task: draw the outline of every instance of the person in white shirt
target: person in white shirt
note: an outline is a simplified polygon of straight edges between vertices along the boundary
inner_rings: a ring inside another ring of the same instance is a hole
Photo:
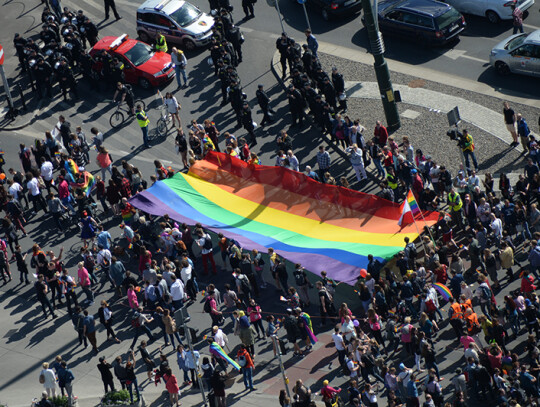
[[[171,50],[171,60],[175,67],[176,76],[178,87],[187,87],[187,81],[188,83],[187,76],[185,70],[187,64],[187,60],[182,50],[178,50],[175,46]],[[181,77],[184,81],[184,85],[182,86],[181,81]]]
[[[288,150],[287,153],[287,157],[291,166],[291,168],[295,171],[299,171],[299,161],[297,157],[293,154],[292,150]]]
[[[347,357],[345,361],[346,365],[350,372],[350,379],[354,379],[358,377],[359,365],[354,360],[354,356],[353,352],[350,352]]]
[[[343,322],[341,326],[341,332],[346,340],[351,343],[352,339],[356,338],[356,332],[353,321],[351,320],[350,316],[346,315]]]
[[[183,306],[183,302],[185,297],[184,286],[182,280],[176,278],[174,274],[171,277],[172,283],[170,287],[170,293],[172,301],[172,304],[175,310],[179,309]]]
[[[8,193],[12,195],[15,199],[19,200],[20,196],[18,196],[22,193],[23,189],[22,186],[18,183],[14,181],[11,182],[11,184],[8,180],[8,184],[10,185],[8,189]]]
[[[34,210],[33,209],[32,215],[35,215],[39,210],[38,203],[45,212],[48,213],[47,205],[41,193],[39,185],[38,179],[33,176],[29,171],[25,176],[27,184],[27,188],[29,192],[30,200],[32,201]]]
[[[226,347],[228,343],[228,339],[226,334],[217,326],[213,326],[212,329],[214,341],[219,344],[222,348]]]
[[[495,214],[491,213],[490,216],[491,222],[490,226],[495,236],[497,242],[497,246],[500,247],[500,242],[502,238],[502,232],[503,228],[501,219],[497,218]]]
[[[345,345],[344,342],[343,337],[340,332],[340,330],[338,326],[334,327],[335,332],[332,336],[338,355],[338,359],[341,366],[345,363],[346,351]]]
[[[57,189],[53,184],[53,164],[49,161],[46,160],[45,157],[41,157],[41,169],[40,167],[41,176],[44,182],[48,192],[49,194],[51,191],[51,186],[57,190]]]
[[[168,113],[171,115],[172,119],[172,123],[173,127],[176,127],[181,128],[181,121],[179,116],[179,112],[181,108],[181,106],[175,97],[173,96],[171,92],[167,92],[164,100],[164,104],[166,105]],[[178,123],[178,126],[175,125],[175,118]]]

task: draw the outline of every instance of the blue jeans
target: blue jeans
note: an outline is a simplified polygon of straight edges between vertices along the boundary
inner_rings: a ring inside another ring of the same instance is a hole
[[[385,173],[384,169],[380,160],[374,159],[373,160],[373,161],[378,172],[378,175],[382,177],[385,177]]]
[[[91,286],[82,286],[82,291],[86,294],[88,302],[93,302],[94,300],[94,294],[90,287]]]
[[[70,210],[72,214],[76,213],[76,212],[70,201],[70,197],[68,196],[69,197],[62,198],[61,203],[65,206]]]
[[[128,390],[130,395],[131,403],[132,405],[134,401],[133,398],[133,387],[134,385],[137,396],[137,399],[140,400],[140,396],[137,379],[133,380],[135,381],[130,382],[130,384],[127,384]]]
[[[138,339],[142,332],[143,331],[147,334],[150,341],[154,341],[154,339],[155,339],[147,325],[142,325],[142,326],[135,328],[135,334],[133,340],[131,344],[130,349],[133,349]]]
[[[172,346],[175,347],[174,337],[175,338],[176,338],[179,343],[179,344],[183,344],[182,343],[180,336],[178,332],[173,333],[175,334],[169,334],[169,336]]]
[[[515,26],[514,24],[513,29],[513,34],[515,34],[519,31],[520,33],[524,33],[523,26],[521,23],[519,26]]]
[[[175,67],[176,77],[177,82],[179,87],[182,86],[180,77],[182,76],[185,85],[186,83],[187,85],[187,76],[184,68],[179,67],[181,66],[176,65]]]
[[[476,157],[473,151],[463,151],[463,153],[465,160],[466,167],[468,171],[470,170],[470,166],[469,157],[472,158],[473,164],[476,170],[478,169],[478,164],[476,158]]]
[[[148,136],[148,126],[144,126],[146,127],[141,127],[141,128],[143,135],[143,142],[145,147],[149,147]]]
[[[250,367],[248,368],[244,367],[242,368],[244,384],[247,390],[248,389],[253,389],[252,374],[252,368]]]

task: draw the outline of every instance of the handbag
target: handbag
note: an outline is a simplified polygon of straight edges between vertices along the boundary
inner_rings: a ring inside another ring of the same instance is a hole
[[[44,384],[45,382],[45,378],[44,374],[40,374],[39,378],[39,382],[40,384]]]

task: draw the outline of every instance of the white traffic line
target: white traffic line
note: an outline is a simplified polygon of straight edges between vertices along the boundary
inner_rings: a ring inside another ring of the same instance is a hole
[[[467,55],[467,51],[463,50],[453,49],[449,49],[451,50],[441,50],[440,55],[447,57],[453,60],[457,60],[459,58],[463,58],[471,60],[482,63],[482,64],[490,62],[486,59],[482,59],[477,57]]]

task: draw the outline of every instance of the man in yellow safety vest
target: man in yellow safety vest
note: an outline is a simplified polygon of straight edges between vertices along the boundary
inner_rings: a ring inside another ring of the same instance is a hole
[[[453,221],[459,229],[463,229],[463,223],[462,212],[463,202],[459,194],[456,192],[453,186],[448,194],[448,204],[450,208],[450,214]]]
[[[158,35],[157,33],[155,48],[157,52],[158,51],[167,52],[168,50],[166,39],[162,31],[158,31]]]
[[[141,128],[143,135],[143,141],[145,148],[150,148],[150,146],[148,140],[148,128],[150,121],[147,116],[143,109],[141,103],[136,106],[137,113],[136,111],[136,118],[138,123]]]

